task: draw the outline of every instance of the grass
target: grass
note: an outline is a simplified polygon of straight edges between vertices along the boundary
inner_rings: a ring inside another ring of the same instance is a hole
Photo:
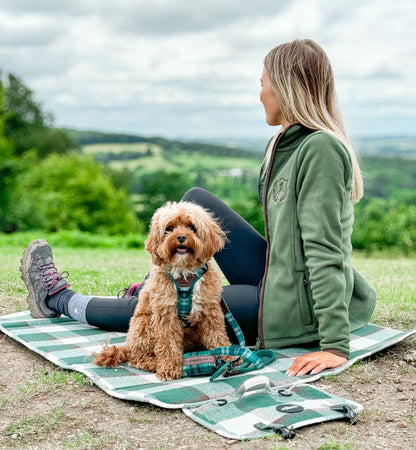
[[[178,167],[182,167],[186,170],[192,170],[193,168],[204,167],[207,171],[230,170],[228,169],[238,168],[246,170],[250,170],[257,174],[259,169],[259,160],[251,158],[236,158],[225,156],[217,156],[214,158],[209,155],[197,154],[193,157],[185,153],[172,156],[172,161],[176,163]]]
[[[395,327],[405,330],[416,327],[416,279],[414,275],[416,270],[416,259],[399,257],[395,258],[389,258],[385,256],[369,258],[357,254],[353,256],[353,262],[356,268],[367,278],[377,291],[377,304],[372,321],[383,326]]]
[[[132,282],[142,280],[151,267],[150,256],[142,249],[117,247],[118,240],[114,240],[116,247],[69,247],[67,242],[63,239],[64,245],[58,245],[59,235],[54,237],[46,236],[51,243],[56,264],[59,270],[69,271],[73,290],[86,294],[109,295],[117,295],[118,291]],[[353,255],[353,264],[377,290],[378,300],[372,321],[378,324],[406,330],[416,326],[416,258],[389,258],[385,255],[370,258],[357,253]],[[20,259],[25,247],[31,238],[43,238],[45,234],[25,234],[8,243],[4,236],[0,236],[0,246],[2,257],[0,261],[0,313],[4,314],[26,309],[25,299],[26,291],[19,271]],[[5,300],[11,296],[15,301]]]
[[[319,450],[351,450],[355,448],[354,444],[347,442],[342,443],[334,441],[331,437],[329,441],[329,442],[319,447]]]
[[[30,241],[41,238],[47,240],[53,246],[73,248],[115,248],[119,249],[132,248],[143,248],[147,236],[144,232],[125,235],[112,236],[96,234],[74,230],[63,230],[56,233],[49,233],[42,231],[31,231],[9,234],[0,233],[0,247],[16,246],[25,248]]]
[[[80,435],[75,438],[71,440],[65,441],[61,444],[63,448],[84,449],[111,448],[115,448],[117,444],[122,443],[122,438],[117,435],[109,435],[95,436],[90,433],[83,431]]]
[[[31,415],[25,416],[20,418],[6,427],[4,434],[7,436],[13,436],[15,440],[21,443],[28,443],[35,435],[38,438],[54,430],[61,422],[64,413],[65,405],[65,401],[63,404],[57,407]]]
[[[89,386],[91,383],[87,377],[81,373],[77,372],[63,370],[59,368],[51,371],[48,368],[35,366],[32,369],[30,378],[17,388],[22,394],[19,400],[23,401],[27,400],[28,396],[34,396],[44,394],[44,395],[48,394],[49,395],[55,392],[59,392],[60,388],[65,385]]]

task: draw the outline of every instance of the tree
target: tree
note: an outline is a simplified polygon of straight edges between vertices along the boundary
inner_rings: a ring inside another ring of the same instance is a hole
[[[16,75],[8,74],[6,81],[2,86],[4,93],[4,132],[6,137],[13,142],[16,155],[19,156],[25,152],[32,149],[37,149],[39,157],[43,158],[52,153],[64,153],[75,147],[74,142],[64,132],[51,128],[53,123],[53,116],[42,111],[41,106],[34,98],[33,93]]]
[[[2,84],[0,82],[0,231],[13,231],[13,225],[8,216],[8,210],[10,203],[10,192],[14,177],[14,170],[15,162],[14,151],[12,143],[5,135],[4,128],[5,123],[4,100],[4,92]]]
[[[156,209],[163,205],[166,201],[179,201],[185,192],[192,187],[192,183],[189,177],[179,172],[169,172],[161,170],[154,173],[143,175],[136,183],[133,187],[134,192],[140,193],[140,200],[138,212],[139,218],[148,226],[151,218]]]
[[[238,198],[229,200],[229,206],[233,209],[252,226],[262,235],[264,236],[265,232],[265,222],[263,210],[259,200],[257,192],[253,191],[251,195],[249,195],[243,200]]]

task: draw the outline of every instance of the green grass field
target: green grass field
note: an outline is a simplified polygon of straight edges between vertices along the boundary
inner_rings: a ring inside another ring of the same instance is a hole
[[[84,145],[82,148],[83,152],[87,154],[106,153],[136,152],[145,154],[149,148],[153,153],[159,153],[162,151],[161,147],[155,144],[143,142],[138,142],[136,143],[101,143]]]
[[[149,148],[152,152],[151,156],[145,156],[138,158],[132,157],[131,159],[121,160],[113,160],[108,163],[111,168],[121,170],[126,168],[132,171],[138,170],[142,173],[151,173],[157,171],[162,167],[166,170],[173,171],[181,171],[185,173],[193,173],[203,167],[204,171],[213,172],[220,170],[228,171],[232,169],[240,169],[246,171],[251,172],[257,176],[260,165],[261,157],[260,152],[258,159],[254,158],[223,156],[214,156],[207,154],[178,151],[164,154],[161,147],[155,144],[143,143],[103,143],[101,144],[92,144],[83,146],[82,151],[86,154],[100,155],[101,154],[112,153],[116,154],[124,152],[139,153],[145,155]]]
[[[70,280],[73,290],[87,294],[108,295],[116,295],[119,290],[134,281],[140,281],[148,271],[151,265],[149,255],[142,249],[108,248],[73,248],[57,246],[53,248],[55,261],[59,271],[67,270],[70,274]],[[378,294],[378,302],[372,321],[383,326],[389,326],[405,330],[416,327],[416,258],[365,257],[359,254],[353,254],[353,260],[356,267],[376,289]],[[3,314],[26,309],[25,299],[26,293],[25,287],[20,277],[19,267],[20,261],[25,245],[21,244],[5,245],[0,247],[2,257],[0,261],[0,313]]]
[[[142,279],[150,268],[150,258],[144,250],[130,249],[81,248],[55,247],[53,251],[56,265],[60,271],[67,270],[70,274],[70,281],[74,290],[85,294],[114,295],[122,288],[128,285],[133,281]],[[2,257],[0,263],[0,310],[2,314],[26,309],[25,297],[26,293],[25,287],[20,277],[20,259],[25,246],[5,245],[0,248]]]

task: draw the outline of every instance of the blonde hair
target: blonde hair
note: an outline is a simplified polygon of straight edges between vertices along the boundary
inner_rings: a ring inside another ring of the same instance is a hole
[[[353,171],[353,186],[351,196],[353,201],[358,202],[363,194],[363,183],[360,168],[354,151],[347,136],[336,94],[333,73],[328,57],[322,48],[312,40],[296,40],[278,46],[269,52],[264,61],[264,67],[280,106],[283,117],[290,123],[299,123],[310,129],[326,131],[340,140],[348,150],[351,156]]]

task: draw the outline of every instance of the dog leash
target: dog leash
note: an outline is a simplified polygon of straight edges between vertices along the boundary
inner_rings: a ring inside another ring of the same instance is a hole
[[[221,375],[224,377],[228,377],[233,375],[242,374],[258,369],[261,369],[275,360],[275,353],[271,350],[263,350],[253,351],[245,348],[232,346],[230,347],[221,347],[213,350],[214,354],[221,356],[228,355],[237,357],[234,360],[223,363],[212,375],[209,381],[213,381]],[[241,365],[235,365],[240,358],[244,361]]]
[[[256,369],[260,369],[274,361],[276,357],[275,353],[271,350],[261,350],[253,351],[245,347],[245,339],[242,331],[236,320],[230,311],[223,297],[221,297],[221,304],[225,317],[232,328],[240,345],[233,345],[229,347],[220,347],[210,350],[195,352],[191,352],[184,354],[184,373],[188,376],[206,376],[211,375],[209,381],[212,382],[220,376],[227,377],[234,375],[246,373]],[[220,356],[231,356],[236,357],[230,361],[223,361]],[[241,364],[237,364],[240,359],[244,360]]]

